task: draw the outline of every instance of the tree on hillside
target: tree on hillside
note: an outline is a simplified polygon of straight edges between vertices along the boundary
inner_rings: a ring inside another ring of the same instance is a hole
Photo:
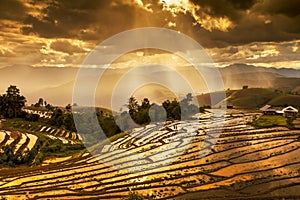
[[[38,102],[34,104],[34,107],[42,107],[44,103],[44,102],[43,98],[39,98]]]
[[[149,110],[151,106],[151,104],[148,98],[144,98],[141,104],[141,107],[140,105],[137,113],[136,116],[136,122],[139,124],[148,124],[152,121],[151,120],[149,116]]]
[[[151,106],[151,104],[148,98],[144,98],[140,106],[138,103],[138,102],[135,97],[131,97],[129,100],[128,105],[129,113],[131,117],[135,122],[136,123],[142,125],[149,124],[151,120],[150,119],[149,114],[149,110]]]
[[[148,98],[144,98],[142,102],[141,107],[143,109],[149,109],[151,106],[150,102]]]
[[[41,107],[42,107],[44,103],[44,102],[43,98],[39,98],[38,103],[40,108]]]
[[[46,106],[45,104],[45,108],[49,111],[53,111],[54,109],[54,107],[50,104],[48,102]]]
[[[191,116],[199,112],[199,108],[196,105],[192,104],[193,99],[193,95],[190,93],[188,93],[184,99],[182,99],[179,103],[175,98],[172,102],[168,100],[164,101],[162,105],[166,111],[168,120],[182,120],[187,119]]]
[[[71,111],[72,107],[71,104],[67,104],[69,105],[66,105],[65,109],[68,111]]]
[[[61,127],[63,124],[64,120],[63,111],[60,109],[55,109],[52,114],[50,121],[50,124],[57,127]]]
[[[2,114],[6,117],[11,118],[15,118],[21,115],[21,111],[22,107],[24,107],[26,102],[26,98],[25,97],[20,95],[20,91],[16,86],[12,85],[10,85],[7,90],[6,93],[7,94],[2,95],[0,101],[0,110]]]
[[[132,116],[133,116],[138,112],[139,106],[138,102],[135,97],[130,97],[129,101],[127,106],[129,110],[129,114]]]
[[[185,118],[185,119],[190,117],[192,115],[197,114],[195,113],[199,112],[199,108],[196,105],[192,104],[193,99],[193,95],[190,93],[188,93],[184,99],[180,101],[181,109],[181,117]]]
[[[179,102],[178,102],[175,98],[172,102],[168,100],[167,100],[162,103],[162,105],[166,111],[167,115],[167,119],[170,120],[180,120],[181,118],[181,111]]]

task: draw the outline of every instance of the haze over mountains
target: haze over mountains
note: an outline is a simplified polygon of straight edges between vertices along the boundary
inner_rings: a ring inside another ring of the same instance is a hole
[[[53,105],[65,105],[72,102],[72,95],[74,83],[79,69],[77,68],[66,67],[62,68],[54,67],[36,67],[16,65],[5,67],[0,69],[0,81],[1,79],[0,90],[3,94],[10,84],[16,85],[21,89],[21,93],[26,96],[29,104],[36,102],[41,97],[43,98]],[[239,64],[235,64],[219,69],[222,75],[225,89],[240,89],[243,85],[247,85],[250,87],[257,87],[268,88],[272,87],[292,91],[300,91],[300,70],[287,68],[272,68],[256,67],[251,65]],[[108,86],[98,92],[104,97],[109,94],[109,91],[113,84],[122,74],[122,70],[118,69],[113,71],[108,72],[107,77],[104,82]],[[150,99],[155,102],[155,99],[162,100],[161,94],[164,93],[172,98],[174,97],[172,93],[165,88],[160,88],[161,92],[152,92]],[[192,82],[196,81],[195,77],[192,76],[187,78]],[[139,96],[143,96],[142,92],[139,92]],[[169,77],[173,77],[171,73]],[[125,84],[123,89],[126,89]]]

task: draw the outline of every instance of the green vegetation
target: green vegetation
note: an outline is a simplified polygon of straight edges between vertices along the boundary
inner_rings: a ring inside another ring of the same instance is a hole
[[[150,102],[148,98],[144,98],[140,106],[138,103],[138,102],[135,97],[131,97],[129,100],[128,105],[129,113],[132,118],[136,123],[141,125],[148,124],[149,124],[151,120],[148,113],[151,106]]]
[[[134,97],[130,98],[128,103],[129,113],[124,112],[120,114],[113,115],[113,111],[97,108],[91,108],[75,106],[75,114],[72,113],[72,106],[69,104],[64,108],[53,107],[41,98],[34,104],[27,108],[36,111],[51,111],[52,114],[50,119],[42,118],[37,114],[27,113],[21,109],[25,106],[26,98],[20,95],[19,89],[15,86],[10,86],[7,90],[6,94],[0,96],[0,114],[8,119],[3,124],[3,129],[8,130],[25,132],[36,135],[38,139],[34,147],[30,151],[24,152],[14,152],[15,145],[2,146],[0,165],[14,166],[22,164],[31,165],[39,164],[47,157],[63,157],[77,154],[86,148],[81,144],[63,144],[61,140],[48,137],[46,134],[40,132],[42,127],[63,130],[73,132],[77,132],[75,125],[74,119],[76,119],[80,127],[80,133],[84,140],[87,147],[93,146],[98,148],[127,134],[122,130],[127,130],[138,126],[135,124],[144,125],[150,124],[151,120],[157,121],[186,119],[191,115],[199,112],[199,108],[191,104],[193,97],[190,93],[180,102],[175,99],[172,101],[167,100],[161,105],[151,104],[149,100],[145,98],[140,105]],[[104,134],[99,134],[99,125],[102,130]],[[12,144],[19,142],[16,139]],[[132,123],[132,118],[136,124]],[[123,125],[120,129],[119,124]],[[96,115],[93,113],[96,109]]]
[[[128,102],[128,112],[116,113],[106,109],[74,106],[75,114],[71,112],[73,107],[69,104],[64,108],[53,107],[41,98],[28,109],[40,111],[47,111],[51,110],[52,115],[50,119],[40,118],[38,114],[29,114],[22,111],[26,101],[25,97],[20,95],[19,89],[15,86],[11,86],[7,89],[6,94],[0,96],[0,114],[8,119],[3,125],[3,129],[8,130],[26,132],[38,136],[38,140],[31,151],[19,152],[15,152],[14,145],[2,146],[0,164],[2,166],[14,166],[22,164],[31,165],[39,164],[47,157],[64,157],[79,154],[86,148],[81,144],[63,144],[61,140],[50,138],[39,130],[44,126],[72,132],[77,132],[75,125],[74,119],[76,119],[80,127],[80,134],[83,138],[86,146],[95,151],[102,149],[103,146],[126,135],[126,131],[140,125],[144,126],[151,122],[157,122],[167,120],[183,120],[188,119],[192,115],[199,112],[204,112],[205,108],[209,108],[209,103],[207,107],[198,107],[192,104],[193,98],[192,94],[187,94],[185,98],[180,101],[175,99],[171,101],[167,100],[160,105],[151,103],[146,97],[139,103],[135,97],[131,97]],[[276,90],[257,88],[246,88],[242,90],[227,90],[228,102],[234,106],[244,108],[258,108],[269,102],[275,105],[289,104],[294,105],[300,102],[300,95],[284,94]],[[252,125],[259,128],[278,126],[292,127],[292,120],[287,120],[281,116],[263,116],[253,122]],[[207,95],[201,95],[205,103],[209,99]],[[99,127],[102,129],[104,134],[99,134]],[[94,112],[96,109],[96,116]]]
[[[50,157],[62,157],[71,156],[79,153],[85,150],[85,148],[82,143],[76,144],[63,144],[61,140],[57,139],[54,140],[48,137],[44,134],[39,132],[40,128],[43,126],[49,126],[48,121],[37,121],[33,122],[20,118],[12,118],[14,119],[9,119],[2,125],[5,130],[25,132],[36,135],[38,139],[34,147],[30,151],[26,151],[21,154],[21,152],[14,153],[14,145],[4,146],[2,148],[2,153],[0,153],[0,166],[8,166],[13,167],[19,165],[37,165],[41,163],[45,158]]]
[[[3,124],[3,128],[6,130],[13,130],[18,131],[31,133],[35,133],[39,131],[40,127],[48,125],[46,121],[30,121],[20,118],[14,118],[12,119],[6,119],[8,120],[4,123]]]
[[[74,122],[73,115],[70,111],[66,112],[63,112],[62,109],[58,108],[54,110],[50,120],[49,119],[49,124],[56,127],[63,129],[72,131],[76,131],[76,128]]]
[[[140,104],[135,97],[131,97],[128,102],[128,106],[129,112],[125,111],[121,113],[114,113],[111,111],[106,112],[96,109],[96,117],[94,113],[95,109],[87,107],[74,107],[75,114],[73,116],[76,121],[76,124],[79,132],[84,139],[85,144],[87,147],[91,147],[101,142],[107,138],[128,130],[130,130],[136,127],[148,125],[151,121],[156,122],[168,120],[175,120],[188,119],[191,115],[199,112],[199,108],[191,103],[193,98],[191,94],[188,94],[184,99],[179,102],[176,100],[163,102],[162,106],[150,103],[149,99],[145,98]],[[63,124],[68,125],[63,120],[64,112],[60,111],[58,112],[54,112],[52,118],[55,123],[62,122],[55,125],[59,127]],[[103,135],[99,129],[100,127],[103,131]],[[69,120],[70,123],[74,123],[73,120]]]
[[[20,91],[16,86],[10,85],[7,90],[6,92],[7,93],[0,96],[0,114],[8,118],[14,118],[19,117],[23,114],[21,110],[24,106],[26,101],[26,99],[25,97],[20,95]]]
[[[250,88],[248,89],[240,90],[233,92],[229,98],[228,103],[229,103],[236,107],[252,109],[261,107],[266,104],[274,98],[280,95],[280,94],[276,92],[277,91],[271,89],[255,88]]]
[[[263,115],[256,120],[252,122],[252,124],[254,127],[261,128],[267,128],[277,126],[283,126],[288,127],[287,119],[286,118],[282,116],[272,115]]]
[[[135,192],[130,192],[128,196],[122,199],[125,200],[144,200],[145,198],[141,195],[140,195]]]
[[[300,95],[298,94],[294,94],[288,93],[286,94],[281,91],[276,89],[254,88],[249,88],[247,89],[239,90],[231,92],[230,91],[226,91],[228,99],[228,104],[232,105],[235,107],[239,108],[252,109],[256,109],[261,107],[267,104],[280,107],[285,107],[289,105],[296,107],[300,107]]]
[[[300,95],[288,94],[283,94],[285,95],[281,95],[271,100],[268,104],[276,106],[280,106],[285,107],[289,105],[291,105],[295,107],[300,107]]]
[[[85,145],[89,147],[94,145],[107,138],[115,135],[122,132],[121,130],[116,123],[112,114],[112,112],[108,113],[105,113],[101,111],[96,110],[96,117],[94,114],[94,108],[90,108],[86,107],[88,108],[75,108],[76,112],[73,116],[76,121],[77,129],[80,134],[84,139]],[[74,121],[69,121],[72,122],[74,125]],[[102,133],[101,131],[102,128]]]
[[[41,144],[41,148],[39,149],[38,156],[42,158],[42,160],[47,157],[64,157],[71,156],[84,150],[85,148],[83,144],[63,144],[62,141],[58,140],[54,140],[46,138],[47,139],[43,138],[40,142]]]
[[[31,134],[34,134],[39,137],[34,147],[30,151],[18,152],[20,151],[15,152],[15,145],[10,144],[2,147],[0,154],[0,166],[7,166],[12,167],[20,165],[37,165],[41,163],[45,158],[50,157],[65,157],[80,153],[85,149],[83,144],[64,144],[59,140],[53,140],[41,133],[35,133],[31,132]]]
[[[51,105],[46,102],[48,101],[44,101],[44,99],[43,98],[39,98],[39,99],[36,103],[31,105],[30,108],[31,110],[46,111],[53,110],[54,107]]]
[[[186,119],[190,117],[192,115],[199,112],[199,108],[193,104],[191,103],[193,99],[192,93],[188,93],[185,98],[180,101],[180,102],[175,99],[171,101],[169,100],[164,101],[161,106],[155,104],[151,104],[149,100],[145,98],[140,105],[134,96],[129,99],[128,105],[129,113],[131,117],[136,123],[141,125],[145,125],[149,124],[152,120],[156,121],[169,120],[177,120]],[[153,108],[152,112],[153,119],[150,119],[149,114],[150,107],[151,108]],[[162,116],[165,114],[166,112],[166,116]]]

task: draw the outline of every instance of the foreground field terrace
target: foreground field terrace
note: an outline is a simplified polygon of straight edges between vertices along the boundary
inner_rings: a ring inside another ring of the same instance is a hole
[[[254,199],[271,197],[278,198],[287,198],[299,195],[300,183],[299,171],[300,167],[300,145],[299,141],[300,131],[280,127],[257,129],[247,124],[259,116],[259,113],[234,112],[226,114],[224,126],[220,126],[221,118],[212,118],[210,113],[198,115],[198,119],[176,122],[166,125],[161,123],[149,125],[143,128],[135,129],[129,134],[109,144],[77,158],[73,158],[62,162],[29,168],[4,169],[0,170],[0,196],[17,198],[68,199],[119,199],[126,196],[130,190],[155,199],[221,199],[225,197],[229,199],[250,198]]]

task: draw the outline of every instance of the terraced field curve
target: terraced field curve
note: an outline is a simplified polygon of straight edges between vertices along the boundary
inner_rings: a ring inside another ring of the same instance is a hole
[[[132,133],[100,149],[94,149],[92,154],[87,153],[78,158],[44,166],[29,168],[4,169],[0,170],[0,196],[16,198],[71,199],[119,199],[127,195],[129,191],[135,191],[140,194],[156,199],[232,199],[287,198],[300,196],[300,145],[299,141],[300,131],[286,129],[281,127],[265,129],[255,129],[247,124],[259,115],[258,113],[234,114],[226,115],[226,122],[223,127],[217,125],[221,119],[215,118],[211,119],[208,113],[200,116],[198,120],[175,122],[167,125],[159,124],[150,125],[144,128],[135,129]],[[223,131],[219,138],[216,134],[219,130]]]
[[[0,130],[0,148],[4,146],[9,146],[13,148],[14,149],[14,153],[18,152],[22,154],[25,151],[30,151],[34,146],[38,138],[37,136],[31,134],[18,132],[19,131],[10,131]]]

